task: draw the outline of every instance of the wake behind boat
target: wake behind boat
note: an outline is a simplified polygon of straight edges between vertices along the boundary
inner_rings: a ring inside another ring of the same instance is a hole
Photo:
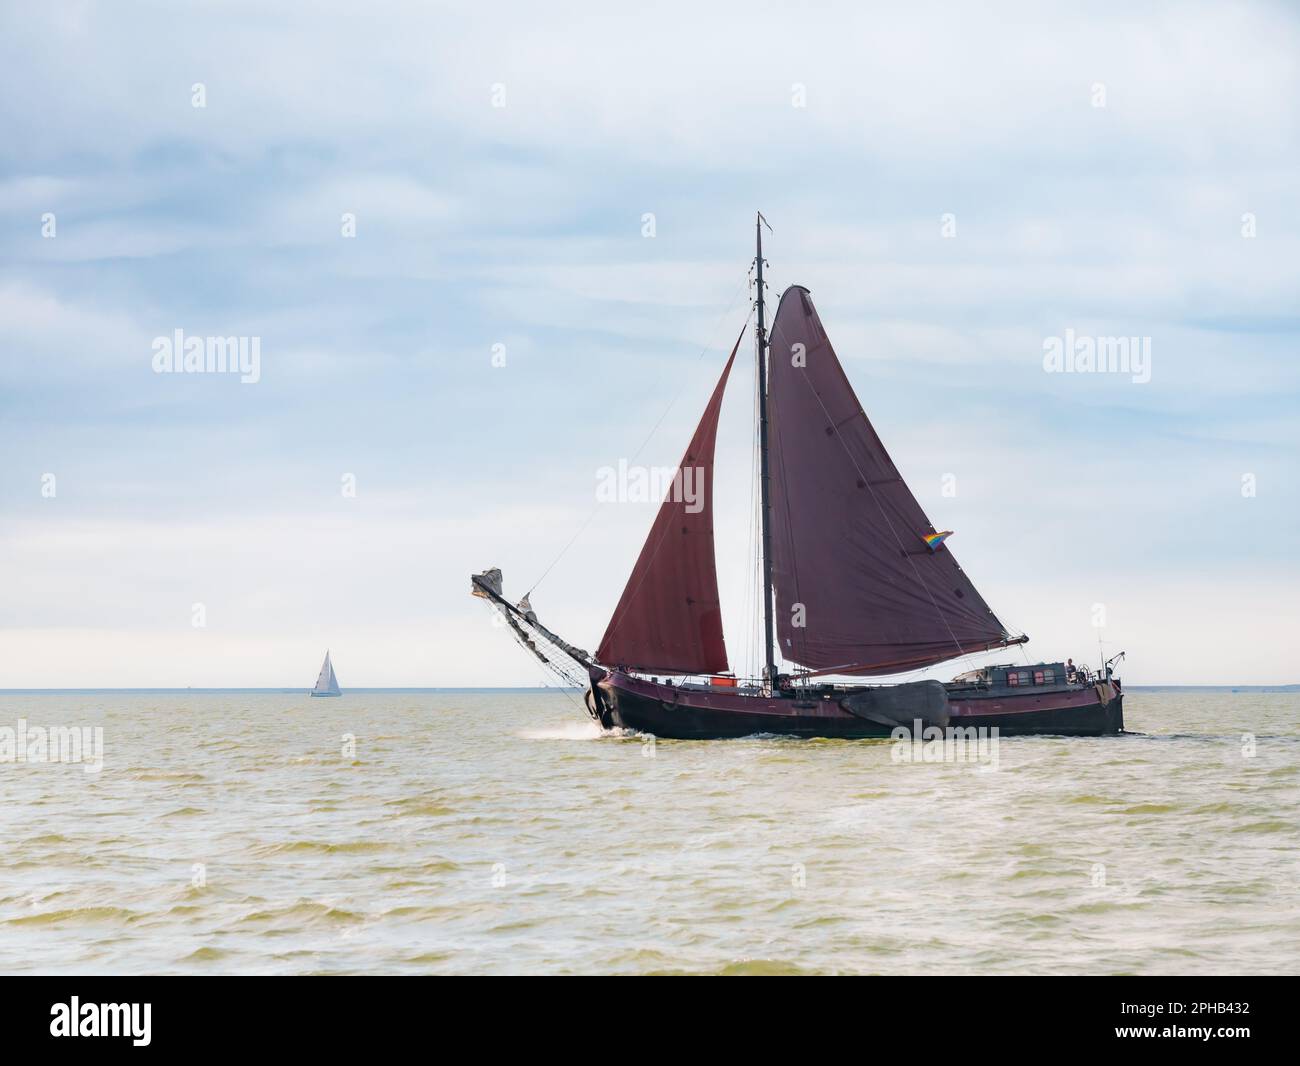
[[[746,683],[731,675],[722,626],[713,534],[713,472],[715,444],[723,395],[744,333],[738,338],[678,470],[674,485],[694,483],[700,490],[688,501],[679,492],[667,494],[594,657],[542,627],[526,596],[517,607],[504,597],[499,569],[472,576],[472,592],[499,609],[517,640],[562,678],[585,687],[588,711],[604,727],[621,727],[665,737],[709,739],[768,733],[812,737],[879,737],[901,727],[996,726],[1002,734],[1102,735],[1123,732],[1122,689],[1110,659],[1096,676],[1071,662],[989,666],[964,673],[947,684],[935,681],[869,685],[831,681],[833,677],[885,677],[1028,642],[1001,623],[947,548],[951,531],[935,529],[901,476],[867,418],[829,341],[806,287],[790,286],[781,296],[769,339],[766,329],[760,214],[755,263],[762,594],[765,660],[762,677]]]
[[[314,697],[334,697],[341,696],[341,692],[328,649],[315,685],[309,694]]]

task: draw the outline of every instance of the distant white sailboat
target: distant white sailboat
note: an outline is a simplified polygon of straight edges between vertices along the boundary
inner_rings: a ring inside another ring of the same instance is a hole
[[[341,691],[332,664],[328,649],[314,688],[309,694],[314,697],[320,697],[341,696]]]

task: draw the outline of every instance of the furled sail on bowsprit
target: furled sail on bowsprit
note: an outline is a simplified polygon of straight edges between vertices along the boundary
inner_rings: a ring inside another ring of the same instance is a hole
[[[642,550],[595,656],[600,663],[678,674],[724,673],[728,668],[717,582],[713,528],[713,482],[716,435],[724,391],[740,342],[738,338]]]
[[[770,335],[769,389],[772,569],[779,645],[784,658],[817,671],[868,675],[894,673],[1005,645],[1012,639],[953,557],[909,490],[867,418],[835,354],[806,289],[794,285],[783,293]]]

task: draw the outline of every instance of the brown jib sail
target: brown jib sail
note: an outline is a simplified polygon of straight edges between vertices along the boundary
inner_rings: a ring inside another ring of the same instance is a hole
[[[943,543],[933,551],[923,537],[936,532],[898,472],[864,412],[834,352],[806,289],[793,285],[782,296],[770,337],[769,390],[772,566],[779,648],[784,658],[816,671],[866,675],[894,673],[1005,645],[1012,639]]]
[[[715,443],[724,390],[740,343],[739,336],[645,543],[596,654],[598,662],[649,671],[685,674],[715,674],[728,670],[717,582],[713,528],[713,486]]]

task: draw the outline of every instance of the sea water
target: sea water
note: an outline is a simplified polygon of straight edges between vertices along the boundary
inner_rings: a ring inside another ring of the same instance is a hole
[[[0,694],[0,727],[103,731],[100,767],[58,757],[0,761],[0,971],[58,973],[1284,973],[1300,969],[1300,694],[1211,691],[1131,691],[1124,702],[1131,737],[1000,739],[996,764],[899,760],[890,741],[807,741],[776,737],[690,743],[605,734],[587,719],[576,693],[560,692],[347,692],[339,699],[312,699],[300,692]]]

